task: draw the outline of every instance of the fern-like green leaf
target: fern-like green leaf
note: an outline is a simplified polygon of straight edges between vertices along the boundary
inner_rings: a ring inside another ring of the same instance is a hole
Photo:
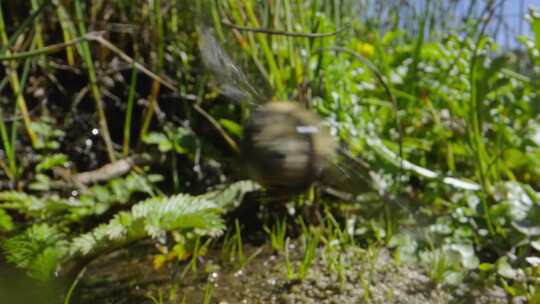
[[[23,192],[13,191],[8,191],[0,192],[0,208],[5,209],[12,209],[31,218],[36,218],[43,219],[58,215],[63,215],[59,218],[66,224],[80,221],[86,217],[96,215],[101,215],[117,204],[123,204],[129,201],[133,193],[140,193],[153,194],[153,183],[158,181],[162,178],[158,175],[141,176],[134,174],[127,175],[129,176],[114,179],[105,185],[96,185],[90,188],[88,192],[83,195],[78,199],[71,197],[69,199],[60,197],[56,194],[51,194],[40,196],[31,195]]]
[[[0,192],[0,202],[5,202],[4,204],[9,206],[13,208],[26,204],[30,201],[31,201],[33,197],[23,192],[13,191],[2,191],[4,192]]]
[[[108,223],[100,225],[88,232],[68,240],[67,236],[60,232],[59,225],[37,224],[31,227],[24,232],[4,242],[2,246],[9,262],[27,270],[28,274],[37,279],[46,280],[63,263],[69,260],[88,255],[95,256],[147,237],[162,238],[168,231],[176,230],[193,235],[214,237],[220,235],[225,228],[221,215],[225,210],[237,205],[246,192],[253,190],[256,186],[249,182],[238,182],[222,190],[211,192],[198,196],[179,194],[169,197],[156,197],[147,199],[136,204],[130,210],[117,213]],[[43,199],[17,192],[2,192],[0,196],[0,200],[8,201],[15,205],[20,204],[27,206],[36,202],[41,204],[54,202],[51,198]],[[74,202],[55,198],[60,201],[55,204],[67,204],[76,209],[76,204],[87,206],[82,201],[74,200]],[[33,207],[42,211],[43,206]]]
[[[62,166],[69,161],[69,159],[67,155],[60,153],[56,153],[58,154],[54,154],[43,157],[38,164],[37,164],[35,169],[37,173],[47,170],[49,170],[55,167],[59,167]]]
[[[70,209],[82,206],[78,200],[72,200],[64,199],[55,194],[41,197],[30,195],[23,192],[11,191],[6,191],[4,192],[0,192],[0,208],[17,210],[18,212],[34,218],[45,218],[63,212]]]
[[[1,209],[0,210],[0,231],[9,231],[13,229],[14,227],[14,225],[11,217],[5,210]]]
[[[225,189],[208,192],[198,197],[204,198],[212,201],[216,203],[218,207],[228,210],[235,208],[240,204],[245,194],[249,192],[259,190],[261,187],[257,183],[247,180],[243,181],[239,181],[228,186]]]
[[[73,239],[70,249],[71,255],[88,255],[112,247],[118,247],[138,239],[144,238],[149,236],[156,239],[164,236],[167,231],[178,230],[191,231],[199,235],[216,236],[220,235],[225,227],[220,215],[225,210],[237,205],[245,193],[253,190],[259,186],[247,181],[242,181],[231,185],[225,189],[208,193],[198,196],[193,196],[185,194],[179,194],[169,197],[159,197],[147,199],[133,206],[130,212],[119,212],[109,223],[100,225],[91,231]]]
[[[46,280],[50,277],[66,256],[68,247],[67,245],[66,236],[57,229],[46,224],[37,224],[27,229],[25,232],[5,241],[2,246],[6,254],[7,261],[19,267],[26,269],[30,277],[41,280]]]

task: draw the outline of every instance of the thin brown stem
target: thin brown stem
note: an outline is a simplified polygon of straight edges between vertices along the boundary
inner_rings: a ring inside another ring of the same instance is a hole
[[[296,37],[309,38],[322,38],[336,35],[340,32],[345,29],[340,29],[334,32],[326,33],[309,33],[301,32],[303,33],[296,32],[292,32],[262,28],[258,28],[242,26],[231,23],[226,21],[222,21],[221,23],[226,26],[232,28],[242,31],[246,31],[265,34],[270,35],[276,35]]]

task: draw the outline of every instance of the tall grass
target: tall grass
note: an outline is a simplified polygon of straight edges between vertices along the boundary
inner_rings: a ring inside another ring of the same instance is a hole
[[[476,255],[495,268],[500,257],[516,256],[511,265],[532,271],[526,261],[538,247],[536,229],[539,225],[533,203],[538,187],[540,154],[534,133],[538,116],[536,78],[538,40],[523,44],[531,56],[529,74],[523,76],[508,63],[522,52],[501,56],[506,50],[496,46],[505,21],[501,19],[506,1],[411,1],[295,0],[258,1],[250,0],[210,1],[207,22],[214,27],[221,43],[265,97],[302,103],[319,113],[345,148],[371,165],[372,175],[381,186],[375,195],[362,197],[362,204],[337,204],[336,215],[324,215],[336,232],[343,219],[355,219],[355,234],[332,233],[332,237],[356,244],[356,239],[392,244],[406,230],[400,225],[436,232],[430,245],[419,237],[416,255],[431,249],[437,258],[443,245],[474,246]],[[59,178],[51,168],[67,166],[45,162],[69,150],[73,144],[58,134],[61,148],[43,145],[49,135],[35,125],[47,122],[52,129],[63,131],[69,120],[95,117],[102,143],[96,146],[87,134],[75,134],[85,141],[85,153],[68,159],[73,168],[99,167],[136,153],[158,154],[153,165],[172,172],[165,191],[204,191],[209,185],[234,179],[225,144],[235,148],[234,136],[240,137],[247,107],[222,102],[213,90],[212,77],[200,68],[195,27],[198,22],[189,3],[184,1],[97,1],[30,1],[24,14],[15,1],[0,2],[0,59],[3,65],[0,93],[0,168],[5,178],[23,190],[37,192],[36,181],[47,181],[47,191],[63,193],[52,187]],[[304,261],[297,275],[287,257],[289,276],[305,278],[320,240],[310,228],[304,227]],[[226,242],[241,266],[251,259],[244,255],[242,223],[235,221],[235,236]],[[288,255],[286,221],[279,221],[269,234],[275,249]],[[459,188],[446,181],[447,174],[481,185],[481,190]],[[45,101],[34,95],[38,81],[44,81]],[[55,225],[58,219],[39,218]],[[102,192],[83,187],[77,191]],[[72,226],[77,215],[69,214]],[[37,163],[49,169],[37,170]],[[527,61],[524,55],[516,61]]]

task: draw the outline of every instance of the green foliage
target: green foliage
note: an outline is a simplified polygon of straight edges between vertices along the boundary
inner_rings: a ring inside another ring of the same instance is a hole
[[[231,27],[215,21],[216,35],[261,92],[273,91],[274,99],[297,99],[319,113],[345,148],[369,163],[377,192],[357,196],[358,204],[343,203],[324,215],[321,234],[303,227],[303,261],[298,271],[289,259],[285,221],[279,220],[269,233],[273,248],[286,255],[289,278],[305,278],[319,241],[325,244],[335,272],[344,280],[339,247],[347,244],[382,243],[394,249],[394,256],[402,262],[420,262],[435,283],[457,286],[473,271],[490,283],[498,283],[511,295],[538,299],[537,280],[540,246],[540,94],[540,13],[531,7],[527,18],[533,36],[520,38],[523,50],[503,50],[489,34],[495,22],[486,15],[494,1],[470,1],[470,15],[459,16],[455,11],[463,1],[425,1],[426,10],[396,1],[363,1],[359,19],[356,1],[280,1],[277,7],[264,1],[209,1],[207,22],[222,20],[244,27],[294,33],[331,33],[322,37],[270,35]],[[211,91],[212,81],[199,71],[192,3],[153,1],[134,6],[128,1],[95,2],[78,0],[71,4],[64,1],[46,1],[41,8],[34,4],[30,13],[14,1],[2,1],[0,9],[0,56],[8,77],[1,81],[0,116],[0,236],[8,261],[28,270],[33,277],[46,279],[65,262],[77,256],[94,256],[148,236],[159,240],[171,230],[192,241],[219,235],[224,229],[223,212],[236,208],[244,193],[258,188],[249,182],[237,182],[224,189],[195,196],[185,194],[167,195],[185,188],[201,194],[217,183],[234,179],[229,163],[223,156],[231,154],[215,140],[217,126],[237,138],[242,138],[242,123],[249,111],[246,106],[223,102]],[[57,176],[59,169],[82,170],[105,165],[117,157],[115,144],[123,141],[123,156],[131,156],[130,151],[163,153],[149,165],[98,185],[75,185]],[[239,222],[234,235],[224,243],[237,259],[245,263]],[[131,80],[118,67],[118,60],[131,63],[130,57],[142,65],[131,67]],[[90,28],[106,29],[105,41],[84,36]],[[82,120],[99,140],[73,130]],[[162,169],[172,171],[173,189],[169,189]],[[118,127],[117,121],[125,121],[123,135],[108,128]],[[130,144],[134,129],[140,131],[137,146]],[[67,43],[51,51],[45,43]],[[193,109],[193,104],[207,112],[208,117]],[[96,20],[107,20],[110,24],[95,24]],[[84,146],[74,143],[82,138]]]
[[[534,37],[519,37],[520,39],[530,52],[532,58],[537,66],[540,64],[540,54],[538,53],[540,50],[540,13],[537,8],[531,7],[527,16],[531,27],[532,32],[534,33]]]
[[[351,211],[355,225],[353,229],[357,237],[389,242],[404,261],[418,261],[425,265],[434,281],[441,284],[458,285],[469,272],[478,270],[484,251],[495,252],[497,256],[518,255],[508,262],[511,267],[532,270],[530,261],[538,252],[532,247],[538,236],[538,174],[539,156],[537,90],[533,70],[521,75],[513,69],[522,61],[527,61],[519,53],[501,49],[492,38],[479,35],[483,23],[470,20],[453,30],[434,32],[433,27],[442,26],[433,16],[441,11],[426,12],[435,14],[409,21],[416,23],[408,28],[399,27],[400,22],[408,24],[409,20],[397,20],[395,26],[381,34],[377,25],[355,19],[349,14],[340,15],[339,21],[324,13],[312,15],[304,2],[294,2],[288,10],[303,17],[291,21],[286,13],[265,11],[263,6],[244,7],[220,2],[220,13],[240,26],[309,31],[317,23],[317,32],[332,32],[340,29],[339,22],[352,22],[350,28],[336,37],[309,40],[264,36],[243,31],[238,36],[227,36],[226,29],[218,34],[226,36],[224,44],[234,44],[234,37],[246,52],[238,61],[253,67],[274,87],[276,97],[302,95],[295,84],[309,78],[310,104],[324,117],[335,133],[353,152],[369,162],[375,173],[380,192],[386,195],[385,199],[362,196],[362,205],[345,208]],[[534,40],[522,39],[538,67],[538,37]],[[537,36],[538,14],[533,10],[529,15],[532,31]],[[257,16],[273,15],[257,22],[243,16],[253,14]],[[265,51],[264,43],[269,43],[273,51],[270,57]],[[330,4],[321,4],[327,13],[336,8]],[[401,15],[400,9],[387,8],[390,14]],[[402,226],[411,227],[414,233],[403,232]],[[429,235],[429,242],[417,235]],[[432,8],[445,6],[431,2]],[[279,75],[273,70],[275,63],[279,68]]]
[[[41,121],[32,123],[32,128],[40,137],[38,144],[38,148],[54,150],[58,149],[60,144],[58,140],[61,137],[65,135],[65,133],[63,130],[55,128],[52,124],[53,123],[50,118],[46,117],[42,117]]]
[[[464,277],[464,272],[459,263],[459,257],[452,253],[448,253],[439,248],[433,251],[425,251],[420,254],[420,258],[422,263],[426,268],[427,273],[434,282],[438,284],[455,285],[459,285],[462,281]]]
[[[265,226],[265,232],[269,235],[272,249],[282,254],[285,250],[287,235],[286,236],[287,229],[287,225],[285,217],[282,221],[277,221],[271,229]]]
[[[131,174],[123,178],[114,178],[105,185],[94,185],[78,198],[72,197],[68,198],[64,198],[56,194],[52,193],[39,196],[17,191],[8,191],[0,192],[0,208],[9,209],[23,214],[31,218],[48,219],[61,215],[60,221],[66,223],[78,222],[89,216],[100,215],[104,213],[116,204],[124,204],[129,202],[132,194],[139,192],[140,193],[152,194],[154,192],[152,183],[160,180],[160,176],[154,175],[143,176]],[[46,175],[37,175],[42,177],[46,180],[38,180],[30,186],[35,190],[47,190],[51,182]]]
[[[134,205],[130,212],[121,212],[116,214],[112,220],[95,228],[91,231],[74,238],[70,250],[71,255],[87,255],[103,249],[119,247],[144,237],[149,236],[157,239],[164,236],[167,231],[181,229],[194,229],[196,234],[215,236],[220,234],[224,228],[222,221],[219,215],[222,211],[215,202],[187,195],[179,194],[168,198],[151,198]]]
[[[14,227],[13,221],[11,217],[5,210],[1,209],[0,210],[0,231],[9,231],[13,229]]]
[[[52,216],[69,208],[71,204],[68,200],[62,198],[57,195],[39,197],[28,194],[24,192],[10,191],[5,191],[0,193],[0,202],[2,202],[2,208],[16,210],[30,217],[37,218],[47,218]]]
[[[209,159],[222,159],[220,150],[217,150],[212,142],[204,139],[196,135],[193,130],[186,127],[165,127],[163,132],[150,132],[143,138],[144,142],[150,145],[156,145],[161,152],[172,152],[173,157],[177,157],[177,155],[184,155],[193,160],[197,161],[201,153],[205,155]]]
[[[68,245],[65,234],[61,232],[56,228],[45,224],[36,224],[29,228],[23,233],[16,236],[5,241],[2,246],[6,254],[7,261],[16,265],[21,268],[25,269],[31,277],[41,280],[46,280],[51,277],[68,251]]]
[[[245,192],[248,186],[248,182],[239,182],[221,191],[210,192],[200,196],[193,196],[185,194],[179,194],[168,197],[153,197],[140,202],[132,206],[130,211],[123,211],[116,213],[112,219],[105,223],[98,226],[85,233],[79,234],[61,232],[57,227],[46,224],[35,224],[23,232],[5,241],[3,247],[8,261],[28,271],[29,275],[40,280],[47,280],[62,264],[79,257],[86,256],[94,257],[147,237],[160,240],[170,231],[178,231],[187,236],[196,237],[204,236],[215,237],[220,235],[225,228],[221,215],[225,211],[224,207],[235,205]],[[28,201],[28,197],[20,193],[3,194],[5,199],[10,195],[11,201]]]
[[[44,156],[36,166],[35,170],[39,173],[48,170],[50,170],[56,167],[61,167],[68,163],[69,159],[67,155],[60,153],[56,154],[55,154]]]
[[[235,208],[239,205],[243,198],[246,193],[253,191],[259,190],[261,186],[251,181],[238,181],[231,184],[222,189],[218,190],[211,191],[201,195],[199,197],[215,202],[219,208],[226,210],[231,210]]]

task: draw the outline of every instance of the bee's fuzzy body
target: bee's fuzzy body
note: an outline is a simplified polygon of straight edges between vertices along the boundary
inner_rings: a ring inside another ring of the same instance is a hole
[[[242,158],[246,164],[248,173],[250,177],[264,186],[271,189],[277,189],[290,192],[298,192],[304,190],[319,178],[324,169],[335,159],[336,147],[333,139],[317,115],[302,107],[298,103],[288,102],[278,102],[274,101],[265,104],[257,108],[246,123],[242,151]]]

